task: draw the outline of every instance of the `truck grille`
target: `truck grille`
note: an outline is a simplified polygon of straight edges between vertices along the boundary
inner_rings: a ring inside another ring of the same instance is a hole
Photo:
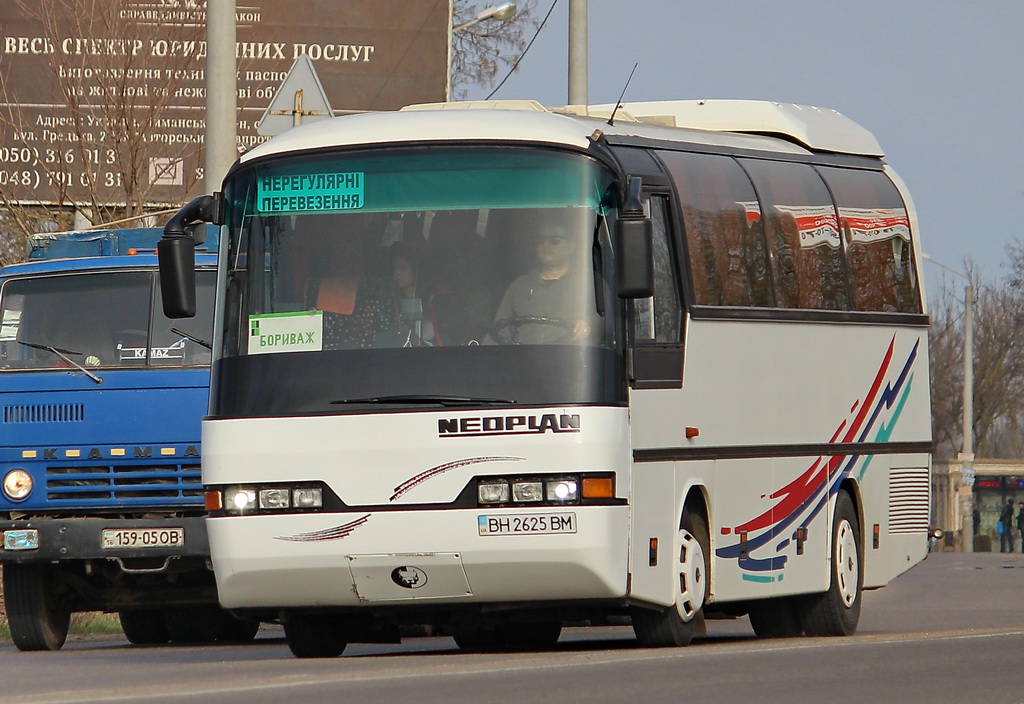
[[[27,404],[23,405],[8,405],[3,407],[3,420],[4,424],[22,423],[81,422],[85,420],[85,408],[83,404]]]
[[[184,503],[195,503],[203,494],[200,465],[162,464],[139,466],[96,465],[88,466],[47,466],[46,471],[47,500],[54,503],[115,502],[142,500],[175,504]]]

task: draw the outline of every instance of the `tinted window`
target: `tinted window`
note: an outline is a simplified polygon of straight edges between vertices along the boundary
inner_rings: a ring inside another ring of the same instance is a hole
[[[752,178],[760,198],[762,213],[771,259],[777,306],[787,308],[845,310],[849,305],[846,271],[844,267],[838,219],[829,192],[817,172],[810,165],[743,159],[742,163]]]
[[[906,208],[895,186],[883,172],[821,167],[820,172],[828,184],[837,205],[852,287],[853,309],[863,311],[920,312],[919,293],[912,257],[910,222]]]
[[[749,178],[731,157],[686,153],[661,152],[661,156],[669,170],[677,187],[684,226],[696,304],[722,306],[772,306],[768,262],[757,199]]]

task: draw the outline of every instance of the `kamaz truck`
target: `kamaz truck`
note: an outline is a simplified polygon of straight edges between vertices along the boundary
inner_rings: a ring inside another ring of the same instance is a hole
[[[65,644],[71,613],[89,611],[117,612],[128,640],[137,644],[253,638],[260,624],[238,620],[218,607],[205,526],[200,457],[200,423],[208,402],[216,254],[215,236],[197,250],[195,275],[202,307],[197,318],[177,323],[163,316],[155,246],[160,229],[136,229],[37,234],[30,238],[28,260],[0,269],[0,551],[6,612],[13,640],[20,650],[57,650]]]

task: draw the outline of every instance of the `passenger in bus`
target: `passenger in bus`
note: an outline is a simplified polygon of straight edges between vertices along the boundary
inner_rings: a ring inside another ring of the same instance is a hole
[[[350,349],[392,345],[398,338],[400,327],[399,311],[390,280],[365,276],[365,256],[362,243],[352,236],[340,236],[331,241],[327,257],[328,275],[322,278],[312,279],[307,286],[307,298],[313,308],[323,311],[323,337],[325,349]]]
[[[489,335],[490,341],[499,343],[530,344],[581,342],[586,340],[595,326],[596,321],[593,315],[589,316],[582,311],[594,311],[596,307],[583,301],[589,290],[592,299],[593,293],[576,261],[579,243],[564,227],[556,223],[546,222],[532,240],[536,266],[516,279],[510,284],[496,313]]]
[[[421,268],[419,252],[413,248],[396,244],[391,247],[390,259],[392,274],[400,296],[400,309],[403,346],[432,346],[445,344],[439,335],[434,304],[437,297],[444,295],[448,292],[442,285],[432,286],[425,280],[425,273]]]

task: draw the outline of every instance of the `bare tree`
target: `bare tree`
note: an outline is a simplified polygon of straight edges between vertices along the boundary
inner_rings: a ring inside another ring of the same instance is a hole
[[[0,203],[7,212],[0,225],[6,236],[0,251],[0,261],[7,262],[20,258],[24,237],[46,226],[68,228],[76,209],[95,224],[143,214],[159,203],[179,203],[198,179],[194,169],[181,171],[179,183],[168,189],[166,174],[195,158],[201,144],[200,139],[155,140],[154,135],[168,135],[172,107],[182,102],[179,91],[189,81],[204,49],[201,26],[162,21],[163,14],[154,11],[144,23],[120,19],[121,3],[107,0],[13,0],[25,18],[36,27],[38,44],[46,48],[42,76],[48,85],[31,87],[58,107],[48,121],[38,107],[23,108],[24,100],[15,94],[14,77],[9,70],[0,71],[0,95],[7,107],[0,114],[0,129],[14,135],[24,154],[33,154],[36,183],[17,181],[0,184]],[[41,194],[36,198],[26,198],[26,192]]]
[[[1018,457],[1024,454],[1024,438],[1020,433],[1024,420],[1024,292],[1018,283],[1024,279],[1024,257],[1014,258],[1011,250],[1011,261],[1017,262],[1006,281],[976,283],[973,347],[973,426],[975,454],[980,457]],[[929,336],[930,346],[933,432],[937,457],[954,457],[962,446],[964,318],[965,300],[959,290],[944,285],[932,305],[932,324]]]
[[[488,86],[493,84],[500,70],[511,70],[522,54],[540,23],[533,16],[537,0],[523,0],[517,3],[517,11],[514,17],[506,21],[486,20],[453,33],[452,42],[451,88],[453,97],[459,99],[465,98],[471,85]],[[453,26],[459,27],[474,20],[481,11],[493,3],[476,0],[453,0]]]

